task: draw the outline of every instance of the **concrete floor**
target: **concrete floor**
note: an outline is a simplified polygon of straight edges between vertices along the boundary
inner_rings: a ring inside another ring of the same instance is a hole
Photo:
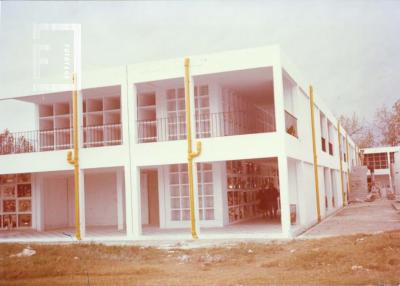
[[[260,218],[252,220],[230,225],[223,227],[201,228],[199,236],[202,240],[219,240],[242,239],[280,239],[284,238],[279,220],[267,220]],[[167,241],[171,242],[175,241],[188,241],[192,240],[190,228],[170,229],[161,229],[157,227],[143,226],[143,234],[134,240],[127,237],[125,231],[117,231],[116,227],[110,226],[87,226],[86,231],[85,242],[123,242],[133,241],[139,242],[152,241],[152,244],[158,245],[158,242]],[[0,243],[5,242],[60,242],[70,242],[74,240],[74,228],[64,228],[44,231],[38,231],[30,229],[0,230]],[[295,230],[296,226],[291,226]]]
[[[69,227],[69,228],[56,229],[43,231],[39,231],[30,229],[4,230],[0,230],[0,243],[9,242],[23,243],[26,242],[71,242],[75,240],[74,235],[75,231],[74,228]],[[124,231],[118,231],[115,226],[102,226],[90,227],[90,226],[86,228],[86,238],[90,241],[116,241],[120,240],[122,241],[127,239]]]
[[[354,203],[344,208],[329,218],[305,232],[298,238],[311,238],[335,236],[362,233],[372,233],[400,229],[400,214],[392,206],[393,201],[385,199],[381,199],[373,202]]]
[[[267,222],[261,219],[256,219],[251,221],[227,226],[222,228],[205,228],[201,230],[200,237],[203,239],[192,242],[189,229],[163,229],[148,227],[143,227],[143,234],[135,242],[127,238],[124,231],[117,231],[115,227],[87,227],[87,241],[126,243],[133,243],[155,245],[159,246],[165,244],[167,248],[176,243],[182,246],[183,242],[187,242],[188,247],[205,246],[204,244],[209,244],[214,245],[218,241],[223,244],[225,242],[255,240],[284,239],[279,221],[271,221]],[[354,203],[338,211],[337,213],[326,219],[321,223],[313,227],[297,238],[304,239],[345,235],[360,233],[373,233],[391,230],[400,229],[400,215],[399,211],[392,207],[393,201],[383,199],[368,203]],[[71,242],[72,238],[67,235],[73,235],[74,231],[72,227],[67,229],[63,229],[40,232],[33,230],[26,230],[0,231],[0,242]],[[297,232],[298,226],[293,225],[291,229],[293,233]]]

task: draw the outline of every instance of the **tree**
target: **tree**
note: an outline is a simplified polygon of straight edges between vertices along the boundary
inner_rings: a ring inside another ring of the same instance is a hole
[[[381,144],[386,145],[395,146],[400,145],[400,98],[394,104],[390,110],[385,106],[383,106],[377,110],[376,115],[375,113],[376,123],[377,127],[380,129],[382,136]]]
[[[364,148],[373,147],[375,144],[375,136],[372,127],[368,123],[363,120],[360,120],[355,112],[354,112],[352,116],[348,117],[341,115],[339,119],[341,125],[360,148]]]
[[[347,117],[343,115],[340,116],[339,120],[341,124],[341,126],[345,129],[349,136],[350,135],[351,136],[359,134],[363,131],[364,127],[355,112],[354,112],[352,116],[353,117]]]
[[[33,152],[34,150],[33,146],[29,140],[23,136],[16,136],[11,133],[8,129],[5,129],[3,133],[0,133],[0,154],[2,155],[6,154],[19,153]]]

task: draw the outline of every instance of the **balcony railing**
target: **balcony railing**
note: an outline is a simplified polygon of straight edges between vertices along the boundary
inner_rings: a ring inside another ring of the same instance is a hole
[[[68,149],[72,147],[71,137],[72,129],[70,128],[62,128],[64,129],[44,130],[39,130],[20,132],[16,132],[12,133],[7,130],[0,135],[0,155],[24,153]]]
[[[89,126],[83,127],[83,147],[87,148],[90,147],[96,147],[105,146],[118,145],[122,143],[121,134],[122,136],[121,129],[121,124],[110,124],[108,125],[103,125]]]
[[[62,128],[64,129],[44,130],[38,130],[12,133],[6,130],[6,131],[0,134],[0,155],[36,152],[60,150],[70,149],[73,147],[72,140],[72,128]],[[117,145],[122,144],[121,129],[121,124],[114,124],[110,125],[88,126],[83,128],[83,143],[84,147],[91,147]]]
[[[256,119],[252,116],[253,114],[247,111],[238,111],[234,112],[210,113],[196,114],[196,138],[218,137],[258,133],[271,132],[275,131],[274,123],[270,121],[268,116],[264,119],[259,115]],[[185,116],[173,116],[175,117],[164,118],[160,118],[156,120],[141,120],[137,121],[138,133],[138,142],[141,143],[180,140],[186,139],[186,120]]]
[[[285,110],[285,128],[287,133],[297,138],[298,136],[297,122],[297,118]]]

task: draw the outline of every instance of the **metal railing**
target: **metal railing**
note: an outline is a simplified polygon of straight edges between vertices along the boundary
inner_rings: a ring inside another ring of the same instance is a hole
[[[107,125],[103,125],[89,126],[83,127],[83,148],[96,147],[107,146],[118,145],[122,143],[122,139],[121,124],[111,124]]]
[[[285,110],[285,128],[287,133],[297,138],[298,138],[297,119],[297,118]]]
[[[257,119],[253,117],[254,114],[249,111],[236,111],[232,112],[210,113],[196,114],[196,138],[218,137],[258,133],[273,132],[275,129],[274,124],[268,122],[269,118],[265,116],[265,119],[258,117]],[[174,117],[161,118],[154,120],[137,120],[138,134],[138,142],[141,143],[166,141],[181,140],[186,139],[186,120],[185,116],[172,116]]]
[[[11,154],[35,152],[55,150],[59,150],[68,149],[72,148],[72,143],[71,139],[72,133],[72,128],[60,128],[62,129],[44,130],[39,130],[20,132],[14,132],[12,133],[7,130],[0,134],[0,155]]]
[[[24,153],[48,151],[71,149],[73,147],[72,140],[72,128],[63,128],[59,129],[26,131],[24,132],[14,132],[12,133],[7,130],[0,134],[0,155]],[[111,125],[88,126],[83,128],[83,146],[86,147],[109,146],[114,145],[118,145],[122,143],[122,139],[121,124],[109,124]]]

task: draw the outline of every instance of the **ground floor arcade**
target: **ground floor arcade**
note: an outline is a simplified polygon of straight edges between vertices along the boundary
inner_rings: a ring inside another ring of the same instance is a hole
[[[194,177],[197,187],[195,191],[196,218],[201,238],[281,238],[295,236],[317,221],[314,176],[312,164],[289,158],[273,157],[199,163],[196,164]],[[190,239],[190,218],[187,164],[171,164],[169,165],[138,167],[133,171],[128,168],[120,167],[82,170],[80,194],[81,231],[84,239],[93,241],[126,240]],[[0,184],[1,192],[0,241],[67,241],[73,239],[75,231],[75,197],[73,173],[69,171],[25,174],[2,175]],[[341,178],[338,170],[319,166],[319,176],[320,204],[322,217],[327,216],[342,206]],[[260,199],[260,191],[272,185],[280,192],[276,202],[278,216],[274,218],[269,217]]]

